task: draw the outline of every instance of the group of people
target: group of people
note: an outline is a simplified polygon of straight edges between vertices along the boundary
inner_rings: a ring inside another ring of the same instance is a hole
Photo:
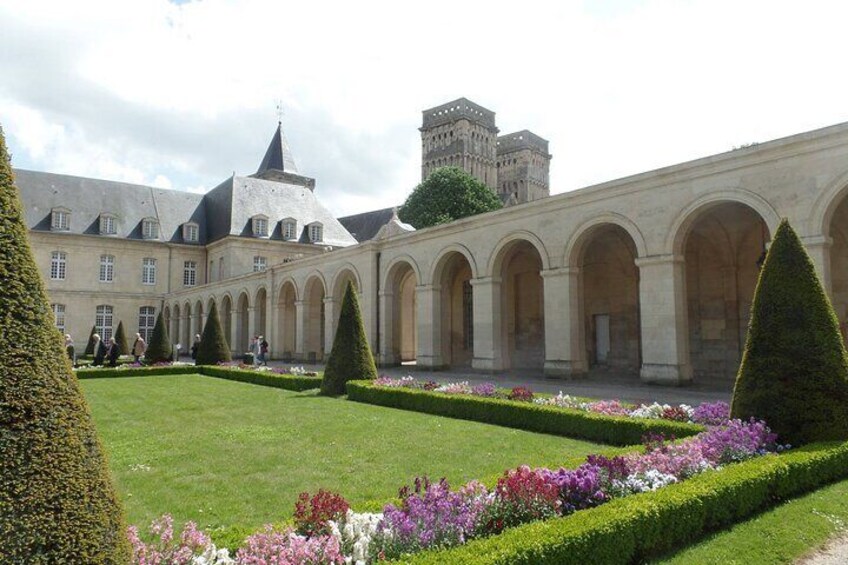
[[[253,355],[253,361],[254,365],[259,365],[261,364],[267,366],[267,361],[269,350],[269,344],[262,335],[255,335],[250,344],[250,351]]]
[[[91,338],[93,342],[93,366],[103,366],[104,362],[109,366],[113,367],[117,366],[118,359],[121,354],[121,348],[114,337],[109,338],[108,343],[104,343],[99,334],[94,333]],[[146,351],[147,345],[140,333],[136,333],[136,338],[132,347],[132,354],[137,364]],[[65,334],[65,348],[68,356],[72,363],[76,364],[76,355],[74,343],[70,334]]]

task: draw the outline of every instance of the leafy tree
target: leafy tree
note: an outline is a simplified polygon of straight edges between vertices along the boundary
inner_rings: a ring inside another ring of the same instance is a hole
[[[357,296],[352,283],[348,283],[342,303],[338,326],[329,358],[326,365],[321,387],[321,393],[327,395],[335,395],[344,394],[346,390],[345,383],[350,380],[372,380],[378,377],[374,359],[366,335]]]
[[[218,313],[216,304],[213,302],[201,336],[200,344],[197,351],[196,360],[196,365],[215,365],[220,362],[227,362],[232,360],[231,352],[225,338]]]
[[[126,333],[122,321],[119,321],[115,337],[117,345],[118,343],[120,354],[123,355],[129,355],[130,351]]]
[[[399,211],[399,219],[419,229],[446,223],[469,216],[501,209],[503,205],[499,197],[488,187],[459,167],[444,167],[436,170],[415,188]]]
[[[94,324],[91,329],[87,344],[83,354],[86,356],[94,356],[94,336],[96,333],[96,327]]]
[[[751,417],[765,420],[782,441],[798,444],[823,440],[848,440],[848,361],[834,310],[816,275],[813,264],[787,220],[783,220],[776,233],[761,271],[753,302],[747,340],[734,391],[731,413],[734,418],[747,419]]]
[[[171,361],[173,352],[172,347],[166,326],[163,319],[161,310],[157,317],[151,337],[145,355],[145,361],[149,364],[160,362],[167,362]]]
[[[63,338],[56,329],[46,293],[29,244],[20,200],[16,190],[3,134],[0,129],[0,281],[0,425],[0,563],[21,563],[43,565],[55,563],[117,564],[130,562],[130,550],[122,512],[88,408],[65,353]]]

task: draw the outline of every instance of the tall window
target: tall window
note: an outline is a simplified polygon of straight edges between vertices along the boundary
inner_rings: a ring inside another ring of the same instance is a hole
[[[464,345],[466,350],[473,350],[473,335],[474,331],[473,320],[473,288],[470,281],[463,281],[462,292],[463,325]]]
[[[283,220],[282,224],[283,240],[291,240],[296,239],[296,220],[292,219]]]
[[[96,307],[96,316],[95,325],[97,333],[98,333],[105,344],[112,337],[113,327],[113,307],[110,305],[100,305]]]
[[[254,256],[254,260],[253,271],[256,272],[265,271],[267,268],[267,258],[263,256]]]
[[[51,255],[51,265],[50,276],[51,280],[65,280],[66,274],[67,256],[65,252],[59,251],[53,251]]]
[[[56,230],[65,231],[69,230],[70,211],[58,209],[56,210],[52,210],[51,215],[51,229]]]
[[[99,282],[113,282],[114,271],[115,257],[111,255],[101,255],[100,260]]]
[[[143,258],[142,283],[146,285],[154,285],[156,282],[156,260],[152,258]]]
[[[150,342],[155,324],[155,308],[151,306],[144,306],[139,309],[139,324],[138,322],[139,332],[144,340],[149,343]]]
[[[267,217],[263,216],[256,216],[252,218],[253,226],[253,235],[256,237],[268,237],[268,221]]]
[[[196,261],[184,261],[184,275],[183,284],[188,287],[196,285],[196,281],[197,265]]]
[[[144,219],[142,223],[142,233],[143,239],[159,239],[159,225],[157,221],[153,219]]]
[[[65,304],[50,304],[54,315],[55,326],[61,333],[65,333]]]
[[[321,242],[323,238],[322,237],[322,225],[319,223],[314,223],[309,226],[309,237],[311,242]]]
[[[100,217],[100,234],[105,235],[114,235],[116,232],[116,221],[114,216],[107,214],[102,214]]]
[[[195,243],[199,241],[199,228],[197,224],[193,223],[187,223],[183,225],[183,238],[185,242]]]

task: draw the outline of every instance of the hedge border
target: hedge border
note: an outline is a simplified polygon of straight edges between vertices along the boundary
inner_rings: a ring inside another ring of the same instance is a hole
[[[779,455],[768,455],[699,475],[686,481],[651,492],[618,499],[599,507],[578,512],[572,516],[528,524],[510,529],[499,535],[472,541],[456,548],[423,552],[395,562],[417,565],[460,563],[471,565],[524,564],[633,563],[690,544],[709,532],[739,522],[778,502],[816,489],[848,475],[848,442],[811,445]]]
[[[374,385],[369,381],[348,381],[347,386],[348,400],[497,425],[529,431],[582,439],[610,445],[629,446],[640,443],[646,434],[662,434],[679,438],[695,435],[706,429],[700,425],[662,420],[608,416],[570,409],[500,399],[462,395],[449,395],[416,389],[382,387]]]
[[[198,374],[215,378],[247,383],[299,392],[319,388],[321,383],[321,377],[314,377],[280,374],[269,372],[257,372],[249,370],[212,366],[200,366],[182,365],[177,366],[143,367],[127,369],[104,368],[100,369],[83,369],[75,371],[78,379],[91,379],[145,376],[178,375]]]

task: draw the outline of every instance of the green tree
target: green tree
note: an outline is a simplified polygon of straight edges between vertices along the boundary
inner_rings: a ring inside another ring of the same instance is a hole
[[[462,169],[455,167],[444,167],[436,170],[414,189],[400,209],[398,215],[400,220],[420,229],[450,222],[465,217],[501,209],[503,205],[500,199],[491,189]]]
[[[372,353],[367,338],[361,314],[357,296],[352,283],[348,283],[342,303],[338,326],[329,358],[326,365],[321,387],[321,393],[327,395],[337,395],[344,394],[346,390],[345,383],[350,380],[372,380],[378,377]]]
[[[96,327],[94,324],[91,329],[87,344],[83,354],[86,356],[92,356],[94,353],[94,336],[96,333]]]
[[[115,336],[116,342],[118,344],[120,353],[122,355],[129,355],[130,351],[126,333],[122,321],[119,321]]]
[[[85,401],[64,350],[63,338],[56,329],[46,293],[30,247],[20,199],[16,189],[3,134],[0,129],[0,281],[0,400],[0,563],[21,563],[40,565],[59,563],[120,564],[129,562],[130,551],[121,508],[109,474],[107,464]]]
[[[734,391],[731,413],[734,418],[747,419],[751,417],[765,420],[782,441],[799,444],[822,440],[848,440],[848,361],[834,310],[815,272],[813,264],[787,220],[783,220],[776,233],[761,271],[753,302],[747,340]]]
[[[166,326],[163,319],[161,310],[157,317],[153,331],[145,355],[145,362],[149,364],[160,362],[168,362],[172,360],[172,347]]]
[[[215,365],[220,362],[228,362],[232,359],[229,347],[224,337],[224,333],[219,318],[216,305],[213,301],[208,317],[204,326],[196,357],[196,365]]]

